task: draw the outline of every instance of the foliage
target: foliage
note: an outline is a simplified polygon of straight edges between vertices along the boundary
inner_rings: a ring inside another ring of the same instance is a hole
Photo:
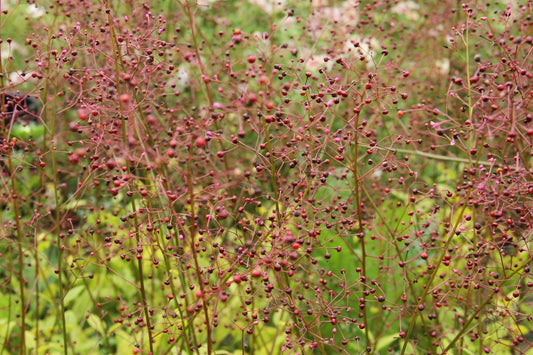
[[[531,2],[379,1],[218,1],[60,0],[23,4],[18,1],[3,1],[0,21],[2,113],[0,223],[0,341],[4,353],[118,353],[271,354],[292,353],[524,354],[532,349],[533,164],[532,62],[533,27]],[[38,111],[24,106],[32,97],[40,102]]]

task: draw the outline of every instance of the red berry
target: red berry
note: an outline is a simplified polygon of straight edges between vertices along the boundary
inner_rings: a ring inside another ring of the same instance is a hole
[[[86,121],[90,116],[90,112],[89,110],[84,108],[81,108],[77,110],[78,118],[83,121]]]
[[[119,100],[123,103],[128,103],[130,100],[130,95],[126,94],[121,94],[119,98]]]
[[[206,139],[203,137],[197,137],[195,143],[196,147],[201,148],[203,148],[206,144]]]

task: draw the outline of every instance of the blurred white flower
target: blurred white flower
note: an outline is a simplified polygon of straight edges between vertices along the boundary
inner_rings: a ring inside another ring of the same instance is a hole
[[[210,7],[211,4],[217,0],[197,0],[196,3],[199,8],[201,8],[206,9],[206,8]]]
[[[265,12],[269,14],[271,14],[274,12],[278,11],[282,11],[286,4],[286,0],[248,0],[248,2],[259,7]]]
[[[374,57],[375,50],[381,46],[380,42],[373,38],[370,39],[361,37],[356,35],[351,37],[350,39],[345,42],[344,49],[345,53],[351,53],[351,56],[358,57],[364,57],[367,64],[367,68],[369,69],[373,68],[375,64],[373,59]]]
[[[45,14],[45,10],[43,7],[39,7],[33,3],[26,8],[26,12],[32,17],[34,18],[38,18],[44,15]]]
[[[178,90],[183,90],[189,86],[190,79],[189,74],[189,65],[185,63],[181,65],[180,66],[177,71],[177,75],[173,78],[170,79],[167,83],[167,88],[177,89]]]
[[[333,66],[334,62],[332,59],[327,62],[324,61],[325,58],[329,58],[327,55],[323,54],[319,54],[317,55],[312,55],[306,63],[306,69],[309,70],[313,71],[318,70],[325,67],[327,70],[331,70]]]
[[[336,21],[339,25],[344,26],[354,26],[358,23],[359,19],[359,12],[357,6],[351,1],[343,1],[341,6],[335,7],[330,7],[324,8],[324,14],[326,18],[330,21]]]
[[[16,86],[22,83],[29,81],[33,82],[37,82],[37,79],[32,77],[32,72],[26,73],[28,72],[19,71],[9,72],[8,78],[9,84],[13,86]]]
[[[439,59],[435,61],[435,67],[440,74],[443,75],[448,75],[450,68],[450,60],[446,58],[442,58],[444,59]]]
[[[391,10],[393,13],[402,14],[408,19],[412,21],[413,21],[419,20],[420,16],[418,11],[420,7],[419,6],[416,2],[412,1],[403,1],[405,2],[401,2],[394,6]]]
[[[507,12],[509,16],[509,18],[516,18],[516,15],[520,13],[520,5],[518,1],[514,0],[508,0],[507,3]]]
[[[427,29],[426,33],[428,37],[440,37],[444,29],[444,26],[441,24],[439,24],[435,26],[430,27],[432,28]]]
[[[27,54],[29,50],[25,47],[20,45],[16,42],[11,40],[11,44],[4,40],[1,45],[1,59],[3,60],[7,60],[10,56],[14,56],[15,54],[16,53],[23,56]]]
[[[308,27],[310,31],[316,34],[320,33],[325,29],[322,27],[326,24],[330,24],[335,23],[335,29],[337,33],[341,33],[348,34],[352,32],[359,20],[359,12],[358,8],[353,1],[343,1],[340,6],[330,7],[317,7],[309,19],[308,23]]]
[[[324,7],[328,5],[329,5],[329,0],[309,0],[310,3],[312,7],[317,8]]]

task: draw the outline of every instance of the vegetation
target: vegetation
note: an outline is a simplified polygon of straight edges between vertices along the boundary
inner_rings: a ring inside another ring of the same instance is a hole
[[[0,21],[1,56],[0,225],[0,341],[2,354],[461,354],[529,354],[533,344],[533,170],[533,4],[529,1],[453,1],[229,0],[225,1],[191,0],[94,0],[18,1],[2,1]]]

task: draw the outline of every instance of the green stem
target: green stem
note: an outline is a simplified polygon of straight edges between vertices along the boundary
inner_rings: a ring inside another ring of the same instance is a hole
[[[354,156],[351,168],[354,179],[354,186],[353,193],[355,197],[355,200],[360,233],[364,233],[363,228],[363,222],[361,204],[361,181],[358,166],[359,134],[358,135],[359,118],[359,114],[356,114],[354,124]],[[361,262],[361,266],[362,276],[366,279],[366,253],[365,238],[361,238],[361,251],[362,255]],[[366,346],[370,347],[369,328],[367,313],[367,306],[363,310],[363,318],[365,326],[364,330]]]
[[[272,189],[275,196],[274,200],[276,212],[276,218],[278,226],[281,226],[281,214],[279,202],[279,194],[277,176],[277,172],[274,159],[274,154],[271,143],[271,139],[268,133],[268,125],[263,115],[263,121],[265,125],[265,129],[264,138],[269,155],[269,160],[271,172],[271,179]]]
[[[25,286],[23,271],[24,267],[23,256],[23,252],[22,243],[23,245],[22,227],[20,221],[21,217],[18,202],[18,194],[15,179],[11,178],[11,182],[12,192],[11,197],[16,227],[17,240],[18,262],[18,275],[20,298],[20,322],[21,320],[20,329],[20,354],[25,354],[25,342],[26,320],[26,305],[24,284]],[[7,158],[8,162],[9,171],[13,173],[13,166],[11,156],[9,153]]]
[[[452,157],[436,154],[419,151],[399,148],[391,148],[379,146],[372,147],[376,149],[386,150],[390,151],[394,153],[398,152],[403,153],[421,156],[437,160],[458,162],[465,163],[472,163],[470,159],[468,159],[457,157]],[[476,164],[481,164],[490,166],[492,163],[488,161],[478,160]],[[359,143],[359,145],[365,147],[371,147],[368,145]]]
[[[195,201],[194,186],[192,178],[192,173],[193,169],[192,165],[193,157],[193,148],[191,142],[191,147],[189,147],[189,157],[187,160],[187,164],[186,181],[189,194],[190,218],[189,236],[190,246],[193,256],[197,281],[200,288],[202,306],[204,314],[207,334],[207,354],[213,354],[212,343],[212,326],[210,321],[208,304],[207,303],[207,295],[205,294],[203,278],[201,273],[197,255],[195,242],[196,238],[196,222]]]
[[[62,246],[62,241],[60,225],[61,225],[60,216],[61,205],[59,197],[57,169],[56,164],[55,147],[52,145],[51,158],[51,166],[53,173],[53,191],[55,206],[55,220],[54,227],[56,238],[58,263],[57,267],[58,283],[58,294],[60,311],[61,315],[60,316],[62,327],[64,354],[68,355],[68,337],[66,331],[66,325],[64,301],[65,291],[63,287],[63,276],[62,271],[63,267],[62,262],[63,253]],[[56,95],[54,95],[54,100],[51,114],[52,118],[52,122],[50,130],[50,141],[54,141],[56,117],[55,102]]]
[[[467,78],[467,84],[468,92],[467,96],[468,102],[468,120],[472,121],[473,112],[472,99],[471,92],[472,94],[472,85],[470,79],[471,77],[470,72],[470,68],[469,45],[469,19],[467,15],[465,35],[464,39],[465,49],[466,72]]]
[[[442,354],[446,354],[455,344],[458,340],[463,338],[465,334],[469,331],[469,326],[476,317],[484,310],[486,305],[492,300],[493,296],[497,294],[497,291],[486,297],[482,304],[478,307],[476,311],[464,324],[461,330],[448,345],[443,351]],[[533,259],[533,257],[529,257],[521,266],[516,268],[507,278],[510,278],[526,267]]]
[[[17,275],[19,283],[20,301],[20,332],[20,341],[19,354],[26,354],[25,347],[26,315],[26,306],[23,270],[24,265],[23,260],[23,250],[22,246],[23,240],[21,224],[20,219],[21,219],[18,201],[18,195],[16,183],[14,178],[11,178],[11,186],[12,190],[11,195],[11,201],[13,209],[16,227],[18,259],[17,257],[18,267],[18,271]],[[3,73],[4,73],[3,61],[0,60],[0,86],[1,92],[4,92],[5,86]],[[14,174],[11,151],[7,155],[8,167],[10,172]],[[5,98],[2,94],[0,104],[0,112],[2,117],[4,117]],[[5,120],[1,118],[1,138],[4,139],[5,128]],[[9,15],[1,25],[0,30],[8,19]]]
[[[122,93],[122,89],[119,81],[121,68],[124,71],[124,64],[119,52],[117,43],[118,43],[114,25],[114,21],[111,15],[111,10],[109,0],[105,0],[105,7],[110,10],[106,12],[109,25],[112,48],[113,48],[115,79],[115,85],[117,92],[117,96],[120,97]],[[154,342],[151,323],[150,320],[150,313],[148,308],[146,292],[143,274],[143,263],[142,258],[139,258],[137,262],[138,274],[141,296],[142,305],[144,312],[148,336],[150,353],[154,354],[153,346]],[[127,142],[126,122],[127,118],[124,112],[123,103],[119,99],[119,110],[121,114],[121,124],[123,144],[126,146]],[[139,227],[136,215],[135,215],[136,242],[138,246],[142,245],[140,238]],[[131,197],[131,204],[133,211],[136,211],[135,199]],[[126,160],[127,170],[130,171],[130,164],[128,160]]]
[[[449,233],[448,238],[445,243],[441,248],[442,251],[437,260],[437,264],[433,268],[433,270],[427,283],[425,284],[428,286],[423,289],[422,294],[418,299],[417,305],[418,307],[424,303],[427,296],[431,290],[431,286],[435,278],[449,246],[461,221],[467,207],[467,202],[472,192],[472,189],[469,189],[464,199],[463,204],[455,223],[453,227]],[[408,330],[406,334],[404,344],[402,348],[401,355],[405,354],[406,348],[411,334],[414,329],[419,312],[417,311],[411,319]]]

